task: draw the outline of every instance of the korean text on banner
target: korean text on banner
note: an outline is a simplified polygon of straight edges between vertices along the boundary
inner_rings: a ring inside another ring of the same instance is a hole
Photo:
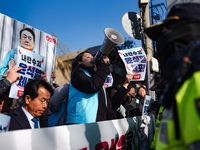
[[[48,34],[29,25],[9,17],[5,15],[0,13],[0,74],[4,77],[6,77],[7,71],[16,63],[17,55],[17,47],[19,46],[43,56],[44,56],[45,59],[44,64],[44,71],[46,72],[46,76],[49,82],[52,83],[51,73],[54,71],[56,52],[56,48],[57,38]]]
[[[144,51],[141,47],[137,47],[137,48],[128,49],[124,50],[119,50],[119,55],[124,63],[126,68],[127,74],[132,73],[133,75],[131,81],[143,81],[145,77],[146,72],[146,68],[147,60],[146,55]]]
[[[147,115],[150,102],[151,102],[151,96],[147,95],[146,94],[144,101],[143,109],[142,114],[143,115]]]
[[[3,132],[7,132],[9,128],[10,120],[10,116],[8,116],[4,114],[0,113],[0,133]]]
[[[22,99],[23,94],[24,90],[24,88],[27,82],[32,79],[37,78],[41,76],[41,70],[44,70],[44,57],[42,56],[22,48],[23,47],[18,47],[17,61],[16,68],[23,67],[23,69],[17,73],[21,74],[20,75],[20,80],[18,80],[11,85],[11,89],[9,95],[10,98]]]
[[[138,117],[130,118],[118,119],[85,124],[65,125],[56,127],[36,129],[35,130],[31,129],[16,131],[8,132],[0,135],[1,143],[1,149],[6,150],[4,149],[15,150],[37,150],[42,148],[44,150],[100,150],[104,149],[115,150],[138,150],[149,149],[146,147],[150,144],[148,139],[152,138],[153,134],[151,135],[148,134],[148,131],[155,127],[155,125],[149,129],[151,123],[156,120],[149,120],[151,119],[148,115],[144,121],[144,116],[136,116]],[[144,132],[147,127],[146,133]],[[146,124],[144,128],[144,123]]]

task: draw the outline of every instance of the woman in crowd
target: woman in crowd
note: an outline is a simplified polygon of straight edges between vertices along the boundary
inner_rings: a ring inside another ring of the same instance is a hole
[[[107,67],[107,62],[109,62],[109,60],[107,56],[103,56],[100,65],[98,65],[98,70],[94,71],[95,66],[93,62],[93,56],[88,52],[86,51],[81,53],[77,56],[72,64],[72,71],[70,85],[69,90],[69,94],[67,110],[67,119],[66,123],[68,124],[81,123],[88,123],[112,119],[116,119],[116,117],[113,110],[112,109],[112,105],[110,100],[107,96],[104,87],[103,89],[103,85],[105,81],[107,76],[110,72],[110,70],[108,66]]]
[[[140,107],[140,112],[142,116],[143,105],[144,105],[145,96],[149,94],[148,93],[145,87],[144,86],[140,86],[138,89],[136,97],[139,101]],[[150,108],[153,101],[154,101],[152,98],[148,108]]]

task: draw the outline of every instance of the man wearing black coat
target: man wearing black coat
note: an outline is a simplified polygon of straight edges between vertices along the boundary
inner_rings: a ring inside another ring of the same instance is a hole
[[[42,115],[47,107],[47,105],[51,95],[53,95],[53,90],[50,84],[40,79],[33,79],[27,83],[24,90],[24,94],[23,98],[24,102],[24,105],[9,113],[7,114],[12,117],[11,118],[9,129],[9,131],[13,130],[28,129],[40,128],[44,127],[48,127],[48,125],[43,116]]]

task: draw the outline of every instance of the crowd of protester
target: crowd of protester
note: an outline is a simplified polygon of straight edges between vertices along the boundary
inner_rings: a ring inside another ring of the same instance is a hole
[[[94,68],[93,57],[89,52],[85,51],[76,56],[72,64],[72,71],[70,83],[59,86],[53,89],[52,85],[49,84],[46,77],[46,73],[43,71],[40,79],[34,79],[27,83],[24,90],[23,100],[16,100],[8,97],[11,84],[20,79],[20,75],[16,72],[24,68],[19,68],[15,69],[15,64],[7,73],[6,78],[0,80],[0,112],[11,116],[10,126],[9,130],[17,130],[21,129],[49,127],[60,125],[65,125],[87,123],[132,117],[137,116],[141,116],[142,112],[145,95],[148,94],[144,82],[131,82],[132,75],[131,73],[126,75],[124,83],[115,87],[114,86],[104,89],[103,86],[108,74],[110,74],[110,70],[107,63],[110,59],[106,56],[103,57],[96,70]],[[55,73],[50,76],[55,79]],[[17,103],[17,105],[13,108],[13,103]]]
[[[148,36],[157,41],[157,56],[158,60],[161,65],[161,75],[158,73],[155,78],[155,83],[150,89],[146,89],[144,82],[131,82],[132,74],[127,74],[123,85],[114,86],[104,89],[103,84],[110,72],[108,64],[109,58],[104,55],[94,71],[93,56],[87,51],[80,53],[75,59],[72,64],[72,71],[70,83],[59,86],[53,89],[47,80],[44,70],[40,79],[33,79],[27,83],[24,90],[23,101],[19,103],[17,107],[12,107],[14,100],[8,97],[10,85],[21,77],[17,72],[23,68],[15,69],[15,65],[8,70],[6,78],[0,81],[0,112],[11,116],[10,126],[9,130],[30,129],[63,125],[68,125],[94,122],[140,116],[142,115],[145,98],[148,94],[148,90],[153,90],[156,94],[156,98],[151,100],[148,109],[148,114],[153,114],[156,119],[156,130],[153,141],[150,148],[165,149],[199,149],[199,139],[200,141],[199,126],[200,102],[199,95],[199,59],[199,32],[193,29],[199,29],[200,14],[200,4],[178,4],[174,6],[168,14],[168,18],[160,24],[154,25],[145,30]],[[162,122],[161,121],[163,114],[165,115]],[[52,75],[53,79],[56,76]],[[170,127],[171,131],[168,130]]]

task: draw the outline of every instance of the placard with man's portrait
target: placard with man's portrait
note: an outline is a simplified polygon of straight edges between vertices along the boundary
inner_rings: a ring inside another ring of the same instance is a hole
[[[7,71],[12,68],[12,67],[17,61],[17,47],[19,46],[27,50],[40,55],[44,56],[44,65],[44,70],[46,73],[46,75],[49,82],[51,78],[51,74],[54,69],[55,58],[56,52],[56,43],[57,39],[54,37],[28,25],[24,23],[18,21],[0,13],[0,74],[2,75],[6,75]]]

